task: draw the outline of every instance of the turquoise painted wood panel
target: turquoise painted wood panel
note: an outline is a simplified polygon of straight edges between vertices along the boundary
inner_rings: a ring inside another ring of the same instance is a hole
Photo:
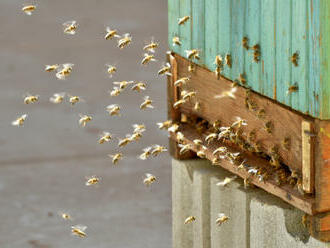
[[[218,7],[219,1],[217,0],[207,0],[205,3],[205,16],[208,18],[205,18],[205,34],[210,34],[207,36],[205,36],[205,63],[206,67],[213,71],[214,69],[215,71],[215,63],[214,65],[215,56],[218,55],[218,35],[219,31],[218,26],[219,21],[218,17]]]
[[[200,59],[196,62],[201,65],[205,65],[205,0],[191,0],[192,8],[192,21],[191,19],[192,25],[192,48],[195,49],[200,50]]]
[[[179,26],[180,32],[180,38],[182,43],[180,51],[180,54],[185,57],[186,57],[186,50],[191,50],[192,48],[192,21],[191,19],[184,24]],[[180,17],[187,16],[192,16],[192,10],[191,1],[193,0],[177,0],[180,4]],[[204,10],[199,10],[202,11]]]
[[[177,24],[180,17],[180,2],[176,0],[168,0],[168,42],[169,48],[173,51],[177,53],[180,53],[180,47],[178,46],[173,46],[173,41],[172,43],[173,37],[180,37],[180,30],[178,25]]]

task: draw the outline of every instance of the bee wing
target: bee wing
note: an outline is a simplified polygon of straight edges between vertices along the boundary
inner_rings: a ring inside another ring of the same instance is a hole
[[[147,178],[151,177],[155,177],[153,175],[149,173],[145,173],[145,175]]]
[[[108,25],[106,28],[106,32],[110,32],[111,30],[111,29]]]
[[[70,228],[74,229],[78,229],[82,231],[85,231],[87,228],[88,227],[80,224],[77,225],[75,225]]]

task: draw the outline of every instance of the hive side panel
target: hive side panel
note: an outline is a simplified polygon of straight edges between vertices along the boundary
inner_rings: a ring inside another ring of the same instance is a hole
[[[172,41],[173,37],[177,36],[180,37],[180,32],[178,24],[178,19],[180,15],[180,2],[176,0],[168,0],[168,45],[171,50],[177,53],[181,52],[180,51],[180,47],[176,46],[173,46]]]
[[[203,65],[205,64],[205,0],[191,0],[192,12],[192,48],[200,50],[200,60],[197,61],[198,64]]]
[[[192,47],[192,24],[193,20],[191,18],[190,20],[185,23],[185,24],[180,26],[180,36],[182,44],[180,50],[179,54],[185,57],[186,57],[185,49],[186,50],[190,50]],[[187,16],[192,16],[192,10],[191,1],[193,0],[181,0],[177,2],[180,2],[180,17]]]
[[[205,0],[205,35],[205,63],[207,67],[211,70],[215,69],[214,61],[215,57],[218,53],[218,5],[220,1],[216,0]]]

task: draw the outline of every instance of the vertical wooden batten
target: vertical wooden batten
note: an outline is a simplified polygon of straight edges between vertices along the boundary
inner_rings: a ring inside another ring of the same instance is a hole
[[[313,150],[314,144],[313,146],[314,139],[313,135],[314,135],[312,123],[307,121],[302,121],[302,128],[301,126],[302,134],[302,185],[304,192],[309,193],[313,193],[314,191],[314,148]]]

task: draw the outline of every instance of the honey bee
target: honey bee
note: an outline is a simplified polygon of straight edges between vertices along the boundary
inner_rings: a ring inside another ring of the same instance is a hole
[[[174,46],[178,45],[176,46],[181,46],[182,44],[179,37],[175,36],[176,37],[173,37],[172,41],[172,45]]]
[[[250,142],[254,142],[256,139],[256,132],[257,131],[253,130],[249,132],[248,137],[248,141]]]
[[[146,65],[150,62],[152,61],[156,61],[156,60],[153,54],[151,54],[145,53],[143,58],[141,62],[142,65]]]
[[[206,154],[205,151],[206,147],[203,147],[203,150],[201,150],[197,151],[196,155],[201,158],[203,159],[206,158]]]
[[[216,133],[212,133],[208,135],[207,135],[205,139],[205,140],[208,144],[214,140],[218,137],[218,134]]]
[[[145,131],[146,130],[146,126],[143,124],[134,124],[132,125],[133,129],[133,133],[141,133]]]
[[[108,64],[105,65],[107,69],[107,72],[110,78],[112,78],[113,75],[117,70],[116,66]]]
[[[26,114],[24,114],[22,115],[15,120],[14,121],[13,120],[11,124],[14,126],[22,126],[24,123],[28,115]]]
[[[219,158],[215,157],[214,157],[211,162],[213,165],[220,165],[221,162]]]
[[[246,165],[246,160],[245,159],[238,165],[237,169],[239,170],[246,169],[248,168],[248,165]]]
[[[74,64],[68,63],[61,65],[58,69],[57,74],[56,72],[56,77],[60,80],[65,80],[71,73],[73,69]]]
[[[242,126],[246,126],[248,125],[246,120],[239,118],[241,117],[236,117],[236,121],[231,125],[232,128],[238,126],[236,127],[241,128]]]
[[[266,111],[264,109],[260,109],[257,114],[257,118],[262,119],[265,117]]]
[[[220,79],[222,70],[221,67],[216,67],[214,72],[215,74],[217,79],[219,80]]]
[[[115,166],[122,158],[122,153],[117,153],[113,155],[110,154],[108,155],[111,159],[112,157],[112,162]]]
[[[244,74],[239,74],[239,76],[238,81],[242,84],[246,84],[246,79]]]
[[[244,47],[247,51],[249,48],[248,42],[249,40],[247,37],[243,37],[242,42],[243,49]]]
[[[141,90],[146,90],[146,84],[143,82],[139,82],[135,83],[132,87],[131,90],[139,92],[141,92]]]
[[[72,235],[73,235],[77,236],[81,238],[85,238],[87,235],[85,231],[87,228],[87,226],[80,225],[76,225],[71,227],[71,231]]]
[[[296,52],[291,56],[290,61],[291,61],[293,65],[297,67],[298,65],[299,55],[298,51]]]
[[[260,46],[261,45],[257,44],[253,46],[252,49],[253,51],[254,49],[253,57],[253,61],[257,63],[260,61],[260,57],[261,55],[260,50]]]
[[[68,21],[64,23],[63,22],[64,33],[67,34],[74,35],[76,32],[78,25],[76,21],[72,20],[73,21]]]
[[[190,18],[190,16],[185,16],[178,19],[178,25],[182,25],[186,23]]]
[[[134,84],[134,81],[121,81],[119,82],[113,82],[114,85],[118,85],[121,90],[125,90],[123,89],[127,88],[128,85]]]
[[[118,96],[122,91],[123,90],[119,88],[121,87],[112,87],[114,88],[110,91],[109,92],[111,97],[116,96]]]
[[[144,46],[143,49],[143,50],[148,52],[155,53],[155,49],[158,48],[159,44],[158,42],[155,42],[153,38],[152,38],[151,42]]]
[[[229,220],[229,217],[227,216],[223,213],[219,213],[218,216],[218,218],[216,219],[216,223],[218,226],[222,226],[221,225]]]
[[[170,74],[171,66],[169,63],[167,63],[158,71],[158,75],[163,75],[172,76],[171,72]]]
[[[106,108],[107,113],[108,112],[110,116],[119,116],[120,114],[120,106],[116,104],[110,104],[112,105],[108,105]]]
[[[227,148],[223,146],[220,147],[213,151],[213,155],[217,155],[218,153],[225,154],[227,152]]]
[[[108,132],[103,132],[102,135],[100,135],[99,141],[98,139],[99,144],[102,144],[106,142],[110,142],[110,141],[112,138],[111,134]]]
[[[187,92],[187,93],[183,95],[182,99],[185,100],[191,100],[191,98],[196,96],[196,91],[190,91],[192,92]]]
[[[194,139],[193,142],[197,147],[199,147],[203,145],[203,141],[199,139]]]
[[[79,114],[80,118],[79,120],[79,124],[83,127],[85,127],[87,123],[91,121],[92,119],[92,117],[87,115]]]
[[[177,142],[182,144],[183,143],[185,138],[182,132],[177,132],[176,137]]]
[[[235,92],[237,91],[237,87],[234,87],[227,91],[223,91],[220,95],[213,96],[215,97],[213,98],[220,99],[227,97],[234,99],[236,99]]]
[[[151,155],[155,156],[154,157],[159,155],[161,153],[167,151],[167,148],[163,146],[159,145],[154,145],[153,148],[152,152],[151,150]]]
[[[273,129],[273,123],[270,121],[269,121],[265,123],[264,126],[264,127],[267,132],[268,133],[272,133]]]
[[[83,101],[83,99],[82,99],[78,96],[69,96],[69,103],[70,101],[71,105],[74,105],[79,102]]]
[[[163,122],[158,122],[157,125],[159,129],[167,129],[165,130],[169,129],[172,124],[172,120],[168,120]]]
[[[178,108],[182,105],[186,103],[186,100],[182,99],[181,99],[177,101],[173,104],[173,108],[177,109]]]
[[[173,124],[168,128],[168,132],[171,132],[176,133],[178,131],[179,127],[179,125],[175,123]]]
[[[194,64],[190,63],[189,62],[188,68],[188,72],[192,73],[193,72],[194,72],[196,68]]]
[[[60,215],[62,219],[67,220],[72,220],[72,219],[71,215],[65,212],[59,212],[58,215],[59,213],[59,217]]]
[[[116,29],[112,30],[111,29],[110,27],[106,27],[106,33],[104,37],[105,40],[110,40],[114,38],[115,36],[115,38],[119,38],[122,36],[118,35],[118,31]]]
[[[27,5],[23,6],[22,11],[26,14],[30,16],[35,11],[37,7],[38,6],[34,5],[30,4],[32,5]]]
[[[119,139],[118,143],[118,147],[123,147],[127,145],[131,142],[132,142],[131,135],[126,135],[126,137],[121,139]]]
[[[200,102],[196,102],[194,106],[194,110],[198,112],[201,110],[201,106]]]
[[[174,86],[181,86],[186,84],[190,79],[190,77],[183,77],[179,79],[174,82]]]
[[[223,57],[222,59],[221,55],[217,55],[215,58],[214,64],[218,67],[221,67],[222,69],[223,65]]]
[[[244,182],[244,188],[246,189],[251,186],[250,179],[251,178],[246,177],[248,178],[245,178],[243,182]]]
[[[189,224],[194,222],[195,220],[196,222],[196,217],[192,216],[190,216],[186,218],[184,222],[184,224]]]
[[[142,132],[134,132],[130,137],[131,140],[134,141],[138,141],[142,136]]]
[[[94,175],[90,177],[86,177],[86,181],[87,180],[85,184],[87,186],[95,185],[99,183],[100,182],[100,178]]]
[[[226,54],[225,59],[225,65],[227,65],[230,69],[232,66],[232,59],[230,54]]]
[[[28,93],[27,93],[25,97],[24,98],[24,103],[27,104],[34,103],[38,101],[39,99],[39,95],[32,95]]]
[[[193,50],[185,50],[187,58],[190,59],[194,59],[199,60],[200,58],[200,54],[199,56],[200,51],[196,49],[191,49]]]
[[[259,44],[255,44],[254,47],[253,45],[251,49],[255,51],[260,51],[260,45]]]
[[[60,65],[58,64],[54,64],[52,65],[45,65],[45,70],[46,72],[50,72],[54,71],[58,69]]]
[[[145,160],[151,155],[152,147],[150,146],[151,147],[147,147],[143,149],[143,154],[142,152],[139,156],[139,159],[144,160]]]
[[[290,85],[288,88],[287,93],[286,91],[287,95],[288,95],[294,92],[297,92],[298,90],[298,85],[296,82],[294,85]]]
[[[153,109],[154,108],[152,104],[153,101],[151,100],[149,96],[145,96],[144,99],[144,100],[140,106],[141,111],[142,110],[146,110],[145,109],[149,108]]]
[[[178,145],[180,149],[179,154],[180,152],[180,156],[181,155],[191,150],[192,150],[192,148],[191,144],[185,144],[187,145],[179,144]]]
[[[149,173],[146,173],[145,175],[146,177],[143,181],[143,183],[147,186],[149,186],[156,181],[156,177],[153,175]]]
[[[212,125],[213,129],[218,130],[221,126],[221,121],[219,120],[218,120],[214,121],[214,123]]]
[[[118,48],[122,49],[129,45],[131,43],[132,39],[131,35],[128,33],[127,33],[123,35],[123,37],[118,40]]]
[[[291,141],[290,137],[285,137],[283,141],[282,142],[283,147],[287,150],[290,150],[291,145]]]

